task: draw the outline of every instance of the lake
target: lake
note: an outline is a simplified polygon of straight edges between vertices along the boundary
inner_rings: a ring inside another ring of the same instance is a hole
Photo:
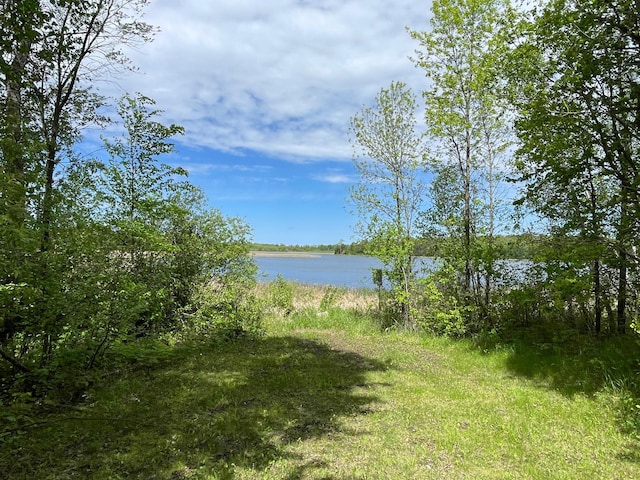
[[[372,277],[372,269],[381,268],[383,264],[375,257],[355,255],[344,255],[305,253],[294,253],[290,254],[275,252],[255,252],[255,259],[259,269],[258,280],[267,281],[275,280],[279,273],[285,280],[308,284],[325,285],[331,285],[350,288],[375,288]]]
[[[322,285],[331,285],[350,288],[376,288],[372,278],[372,269],[382,268],[382,263],[375,257],[356,255],[340,255],[297,252],[292,253],[276,252],[255,252],[255,259],[259,269],[258,276],[259,281],[271,281],[276,279],[279,273],[285,280],[307,284]],[[503,273],[507,273],[510,280],[502,279],[508,283],[521,282],[526,278],[532,266],[532,262],[523,260],[502,260],[499,265]],[[418,257],[417,261],[419,269],[429,269],[433,268],[435,260],[427,257]]]

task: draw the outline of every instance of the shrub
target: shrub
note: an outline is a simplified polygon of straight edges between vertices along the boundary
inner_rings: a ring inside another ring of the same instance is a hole
[[[320,311],[327,311],[331,308],[334,307],[345,290],[332,285],[328,285],[325,290],[320,303],[319,307]]]
[[[207,336],[225,340],[248,336],[258,336],[263,333],[262,320],[264,311],[263,304],[253,293],[241,286],[229,286],[225,287],[213,284],[208,284],[200,289],[196,294],[193,306],[195,311],[187,316],[183,333],[188,337],[197,337]]]
[[[417,327],[428,332],[440,335],[455,337],[459,337],[465,335],[468,329],[467,319],[470,307],[466,307],[459,304],[455,297],[447,295],[441,288],[439,283],[435,277],[426,277],[418,281],[419,291],[419,295],[417,295],[417,303],[413,310],[412,315],[414,316]]]
[[[293,312],[293,285],[285,280],[280,274],[278,274],[275,281],[271,282],[269,286],[269,297],[271,305],[275,308],[282,311],[284,315],[288,315]]]

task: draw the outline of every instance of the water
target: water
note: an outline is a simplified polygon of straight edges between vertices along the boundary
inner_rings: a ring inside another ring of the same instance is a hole
[[[382,268],[382,263],[375,257],[351,255],[316,254],[293,256],[261,256],[257,254],[255,259],[259,269],[259,280],[267,281],[275,280],[279,273],[285,280],[308,284],[325,285],[331,285],[350,288],[375,288],[372,276],[372,269]]]
[[[376,288],[372,276],[372,270],[382,268],[382,263],[375,257],[351,255],[317,254],[313,253],[288,256],[282,255],[266,256],[256,255],[255,259],[259,269],[258,280],[267,281],[275,280],[279,273],[285,280],[308,284],[321,285],[331,285],[350,288]],[[502,281],[519,283],[526,279],[527,273],[531,267],[531,262],[523,261],[503,260],[501,267],[505,272],[509,272],[510,281],[503,279]],[[426,257],[421,257],[417,259],[416,271],[433,269],[435,264],[433,259]]]

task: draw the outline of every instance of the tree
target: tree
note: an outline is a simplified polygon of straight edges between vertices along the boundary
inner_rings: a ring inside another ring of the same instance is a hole
[[[153,28],[137,19],[148,0],[68,0],[61,2],[50,2],[45,13],[44,31],[34,64],[37,73],[37,83],[32,85],[32,95],[39,117],[38,125],[45,147],[46,160],[44,169],[45,177],[42,200],[40,207],[40,223],[42,227],[42,250],[48,250],[54,191],[54,174],[64,148],[72,144],[78,134],[78,129],[90,122],[101,121],[96,112],[104,100],[92,91],[89,83],[99,75],[128,66],[128,60],[121,48],[126,45],[134,45],[151,39]]]
[[[121,136],[104,140],[108,157],[105,161],[75,161],[67,167],[58,187],[62,198],[56,205],[56,251],[67,260],[61,281],[65,303],[59,310],[62,321],[48,328],[53,353],[72,352],[86,360],[80,367],[91,369],[113,343],[135,337],[174,333],[192,325],[191,318],[201,316],[198,310],[206,304],[203,285],[211,283],[222,287],[218,295],[236,294],[224,305],[245,302],[255,279],[255,267],[248,253],[249,228],[239,220],[226,218],[219,211],[208,209],[202,192],[184,179],[187,171],[161,163],[159,158],[175,150],[170,137],[183,131],[176,125],[163,125],[158,118],[161,113],[150,98],[138,94],[134,96],[124,95],[117,108],[125,130]],[[237,316],[235,324],[242,324],[242,316]],[[252,312],[252,323],[260,312]]]
[[[111,253],[114,264],[120,264],[121,268],[130,275],[132,280],[147,291],[147,295],[164,306],[149,306],[150,310],[156,312],[154,321],[149,318],[139,320],[139,327],[151,328],[153,323],[161,324],[174,316],[176,306],[184,306],[188,300],[179,294],[182,305],[173,305],[176,298],[167,286],[171,280],[174,255],[180,250],[178,246],[187,238],[176,234],[176,230],[190,228],[188,219],[192,211],[202,201],[200,192],[180,177],[186,178],[187,172],[183,169],[160,163],[158,157],[174,152],[174,147],[171,138],[184,132],[183,128],[174,124],[165,127],[157,118],[163,113],[154,107],[156,102],[138,92],[134,97],[126,94],[119,101],[117,111],[122,120],[125,131],[122,136],[113,140],[104,139],[105,148],[109,158],[106,164],[100,165],[97,185],[98,204],[96,221],[105,226],[116,235],[115,249]],[[181,281],[194,280],[189,276]],[[182,275],[188,271],[183,268]]]
[[[53,232],[60,220],[53,215],[61,199],[55,184],[59,165],[77,139],[81,126],[101,120],[95,109],[105,100],[91,90],[91,82],[120,68],[130,68],[121,47],[150,39],[153,29],[138,19],[147,0],[106,0],[22,1],[8,0],[0,3],[0,43],[2,47],[0,62],[2,109],[0,113],[0,131],[2,138],[0,149],[0,224],[3,230],[0,264],[2,314],[0,325],[3,346],[19,332],[23,333],[22,355],[36,343],[41,343],[42,363],[48,362],[57,333],[64,325],[63,312],[66,308],[64,282],[67,260],[55,247],[65,239],[54,239]]]
[[[36,286],[38,282],[37,265],[33,255],[39,245],[38,236],[34,226],[32,198],[38,172],[36,165],[40,151],[40,143],[33,129],[34,112],[30,111],[23,98],[29,79],[27,75],[29,61],[33,47],[39,36],[38,28],[44,18],[38,1],[14,1],[7,0],[0,5],[0,190],[0,313],[0,332],[4,338],[9,338],[22,329],[29,320],[28,308],[23,307],[34,300]]]
[[[115,229],[121,232],[122,250],[127,253],[134,268],[138,268],[153,249],[153,232],[158,230],[167,215],[166,209],[177,206],[172,199],[191,186],[186,183],[178,181],[179,176],[186,177],[187,173],[184,169],[172,167],[166,164],[158,163],[157,157],[174,151],[174,145],[169,141],[173,136],[184,133],[184,128],[173,124],[166,126],[155,119],[163,112],[153,108],[155,101],[139,93],[134,97],[125,94],[119,102],[117,112],[122,119],[126,133],[113,141],[104,140],[109,159],[103,170],[102,187],[105,221]]]
[[[207,208],[203,193],[185,180],[186,170],[159,163],[157,157],[173,151],[172,136],[183,132],[181,126],[160,124],[153,100],[140,94],[123,97],[116,109],[123,119],[125,135],[105,141],[108,159],[78,159],[73,150],[81,138],[82,128],[91,124],[103,126],[109,121],[97,111],[108,103],[95,88],[100,80],[106,80],[116,71],[131,68],[122,48],[150,40],[154,29],[139,19],[147,0],[6,0],[0,3],[0,94],[3,108],[0,112],[0,337],[2,389],[13,384],[32,391],[37,384],[55,390],[60,382],[77,382],[82,389],[82,372],[94,366],[113,342],[181,330],[210,296],[200,296],[203,284],[225,287],[217,292],[223,299],[212,310],[233,312],[235,325],[242,325],[241,309],[255,324],[261,310],[247,308],[249,287],[255,282],[255,265],[248,254],[250,229],[241,221]]]
[[[518,153],[520,178],[527,183],[525,200],[544,216],[554,218],[566,236],[579,235],[590,247],[589,259],[592,264],[592,289],[594,298],[596,331],[600,329],[601,299],[608,297],[601,287],[601,262],[616,270],[615,286],[617,331],[626,331],[630,275],[637,272],[638,260],[634,252],[640,217],[640,177],[637,160],[640,143],[640,60],[639,10],[637,2],[593,0],[586,1],[554,0],[547,3],[526,26],[524,38],[511,57],[514,81],[514,100],[519,112],[516,127],[521,146]],[[540,190],[554,195],[540,195]]]
[[[33,120],[33,113],[26,112],[23,103],[24,92],[28,81],[27,70],[32,48],[39,35],[38,29],[44,18],[38,1],[32,0],[21,1],[8,0],[2,4],[0,28],[0,73],[2,77],[2,114],[0,126],[1,137],[0,144],[2,175],[2,213],[14,228],[22,228],[27,215],[26,204],[27,191],[28,145],[34,140],[28,136],[29,119]]]
[[[423,203],[425,186],[420,176],[425,148],[422,135],[417,134],[415,117],[416,103],[415,97],[403,82],[392,82],[388,88],[382,88],[376,98],[374,107],[365,108],[351,119],[351,135],[355,150],[354,163],[360,175],[360,183],[351,189],[351,199],[357,208],[360,217],[359,232],[368,240],[368,253],[376,256],[389,267],[386,273],[393,287],[403,326],[409,329],[414,328],[410,313],[409,300],[415,275],[412,257],[416,235],[416,219]]]
[[[505,0],[434,0],[432,8],[433,14],[430,32],[410,31],[411,36],[421,44],[414,60],[417,66],[425,70],[430,86],[423,94],[426,104],[425,118],[428,136],[435,146],[436,156],[430,157],[430,167],[436,175],[431,188],[432,206],[426,224],[437,231],[444,232],[452,242],[452,249],[444,258],[448,263],[455,264],[459,261],[463,295],[473,297],[473,302],[487,313],[492,285],[496,275],[495,236],[498,228],[497,215],[499,208],[498,188],[504,177],[505,163],[502,156],[510,144],[506,108],[498,95],[496,60],[504,48],[497,34],[500,20],[509,9]]]

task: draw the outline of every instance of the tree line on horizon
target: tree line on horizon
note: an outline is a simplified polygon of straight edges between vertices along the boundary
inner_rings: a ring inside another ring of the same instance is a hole
[[[370,255],[370,247],[367,239],[348,243],[343,242],[326,244],[291,244],[251,243],[251,251],[296,252],[308,252],[331,253],[338,255]],[[542,244],[545,239],[545,235],[528,233],[497,235],[494,240],[499,246],[500,259],[527,260],[532,260],[542,254]],[[442,256],[438,238],[418,238],[413,240],[412,257],[437,257]]]

